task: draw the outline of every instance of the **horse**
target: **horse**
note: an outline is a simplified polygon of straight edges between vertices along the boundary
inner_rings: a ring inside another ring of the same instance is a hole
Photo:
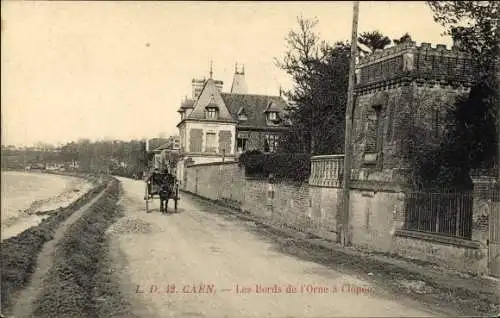
[[[168,202],[175,190],[174,188],[175,184],[175,177],[169,173],[165,173],[163,176],[161,184],[159,191],[160,205],[160,212],[163,213],[167,213]]]

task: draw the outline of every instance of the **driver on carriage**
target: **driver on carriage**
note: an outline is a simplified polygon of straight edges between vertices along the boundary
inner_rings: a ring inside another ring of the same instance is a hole
[[[160,169],[156,167],[151,174],[148,179],[148,192],[151,193],[152,191],[152,186],[154,185],[158,188],[159,188],[163,185],[164,181],[164,179],[169,173],[168,167],[164,167],[163,171],[160,171]]]
[[[162,182],[162,174],[161,174],[159,169],[158,168],[154,168],[154,169],[148,178],[148,192],[151,193],[152,193],[152,187],[153,185],[158,186],[160,186]]]

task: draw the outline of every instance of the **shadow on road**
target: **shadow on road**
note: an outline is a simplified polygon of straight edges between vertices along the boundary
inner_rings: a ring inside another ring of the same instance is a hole
[[[496,309],[493,291],[483,291],[481,297],[472,294],[462,289],[451,292],[447,286],[442,286],[437,282],[426,279],[425,275],[415,272],[411,272],[394,265],[380,262],[362,255],[355,255],[327,248],[316,243],[317,238],[310,235],[290,234],[290,231],[273,227],[251,216],[235,212],[230,209],[194,196],[189,197],[201,207],[210,206],[214,208],[203,209],[204,212],[220,215],[229,221],[236,222],[243,226],[246,230],[272,245],[271,250],[306,261],[311,261],[339,272],[359,278],[377,286],[382,290],[386,291],[401,300],[410,300],[419,302],[434,311],[447,315],[458,312],[473,315],[489,313]],[[424,292],[407,287],[403,282],[424,282],[427,288]]]
[[[174,209],[169,207],[164,215],[168,216],[169,215],[178,214],[182,213],[186,211],[185,209],[179,208],[178,208],[176,213],[174,210]],[[153,208],[149,208],[149,209],[147,213],[163,213],[161,212],[159,207],[155,208],[157,207]]]

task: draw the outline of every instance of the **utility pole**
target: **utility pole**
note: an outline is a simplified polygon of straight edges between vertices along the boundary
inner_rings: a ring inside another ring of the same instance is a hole
[[[359,1],[353,1],[353,16],[352,27],[351,48],[350,59],[349,76],[347,100],[346,115],[344,158],[343,189],[341,206],[342,222],[339,239],[343,246],[346,246],[350,244],[349,226],[349,199],[350,195],[349,191],[350,187],[352,156],[352,121],[354,105],[354,96],[355,74],[357,51],[357,34],[359,10]]]
[[[500,129],[500,71],[500,16],[496,22],[496,54],[494,63],[496,72],[495,77],[496,81],[495,85],[497,109],[496,117],[497,125],[497,163],[496,161],[497,167],[497,189],[500,189]]]

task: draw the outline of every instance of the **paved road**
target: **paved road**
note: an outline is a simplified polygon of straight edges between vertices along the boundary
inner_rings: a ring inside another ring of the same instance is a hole
[[[152,206],[157,210],[146,215],[142,198],[144,187],[143,182],[126,179],[120,179],[125,189],[120,203],[126,215],[109,230],[113,248],[111,254],[120,270],[121,284],[124,293],[132,299],[134,313],[142,317],[318,317],[347,316],[435,316],[418,304],[403,300],[394,300],[395,296],[364,281],[312,262],[308,262],[279,252],[274,248],[273,243],[253,233],[242,221],[209,212],[214,206],[190,199],[186,194],[180,202],[178,214],[162,215],[158,209],[158,201]],[[288,286],[295,286],[295,293],[290,293]]]

